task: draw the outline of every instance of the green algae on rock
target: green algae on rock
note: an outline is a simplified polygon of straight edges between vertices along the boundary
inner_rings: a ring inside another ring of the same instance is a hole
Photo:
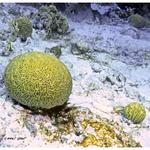
[[[51,48],[46,48],[45,51],[47,53],[51,53],[58,58],[61,56],[62,52],[61,50],[61,46],[59,45],[57,46],[55,46]]]
[[[144,106],[140,104],[137,102],[133,102],[129,104],[124,108],[124,109],[123,113],[126,118],[130,120],[134,123],[136,124],[140,123],[144,120],[146,116],[146,112]]]
[[[38,52],[28,52],[14,58],[8,65],[5,72],[4,81],[6,87],[8,91],[8,94],[14,99],[20,103],[27,106],[37,108],[44,108],[49,109],[56,106],[62,105],[67,101],[72,89],[72,80],[70,72],[64,64],[56,58],[50,55],[44,53]]]
[[[44,125],[48,123],[46,122],[41,122],[39,125],[39,130],[45,140],[45,144],[54,143],[52,142],[58,141],[63,144],[66,143],[73,146],[81,146],[86,147],[90,146],[105,147],[141,147],[141,145],[135,141],[134,141],[132,137],[123,131],[122,127],[117,123],[108,121],[109,120],[100,117],[92,113],[88,108],[78,107],[67,107],[63,109],[58,113],[58,111],[55,115],[50,113],[50,117],[54,119],[53,124],[52,124],[47,127]]]
[[[32,22],[26,17],[21,17],[14,19],[11,23],[11,28],[12,36],[13,34],[14,38],[19,37],[22,39],[20,40],[26,41],[27,37],[31,37],[32,33]]]
[[[89,48],[88,44],[82,41],[79,42],[71,43],[71,53],[77,55],[85,54],[86,53],[90,52],[90,48]]]

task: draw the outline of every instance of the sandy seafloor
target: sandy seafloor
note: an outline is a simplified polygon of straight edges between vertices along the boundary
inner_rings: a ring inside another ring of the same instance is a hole
[[[62,54],[59,59],[66,64],[71,73],[73,80],[73,89],[69,99],[69,103],[89,108],[92,112],[101,116],[117,122],[121,125],[127,133],[131,133],[134,138],[137,142],[140,142],[143,147],[150,147],[150,77],[150,29],[147,28],[143,29],[137,29],[129,25],[127,21],[118,20],[118,22],[112,23],[99,24],[83,16],[84,17],[75,20],[70,17],[68,19],[70,29],[70,33],[58,39],[52,39],[48,40],[44,39],[44,31],[40,32],[33,30],[32,38],[29,38],[25,43],[21,43],[19,39],[13,43],[13,52],[8,56],[0,56],[0,99],[0,140],[1,138],[0,147],[15,147],[38,146],[51,146],[58,147],[63,145],[57,142],[55,143],[45,145],[42,136],[39,134],[32,136],[27,128],[22,126],[18,123],[16,121],[25,110],[21,105],[14,105],[10,98],[7,98],[7,93],[3,84],[1,83],[5,68],[11,59],[20,54],[29,51],[39,51],[44,52],[46,48],[50,48],[54,46],[61,45],[62,47]],[[112,113],[114,107],[119,105],[124,106],[133,101],[138,101],[144,105],[147,113],[146,118],[140,125],[136,125],[126,119],[122,116],[116,113]],[[14,4],[10,5],[6,4],[3,8],[0,15],[0,30],[8,29],[8,23],[14,16],[8,13],[8,9],[15,6]],[[91,50],[86,54],[92,56],[92,59],[85,59],[85,56],[73,54],[71,52],[71,47],[72,43],[77,43],[80,45],[85,47]],[[29,6],[19,6],[24,14],[28,15],[32,11],[36,11],[36,9]],[[0,41],[0,51],[5,45],[7,41]],[[20,136],[25,137],[25,140],[17,140],[15,139]],[[14,140],[7,140],[8,137],[15,137]],[[70,145],[64,144],[67,148]]]

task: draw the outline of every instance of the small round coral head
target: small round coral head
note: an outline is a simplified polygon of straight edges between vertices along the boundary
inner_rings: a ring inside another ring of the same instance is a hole
[[[21,41],[26,41],[28,37],[31,37],[32,35],[33,30],[32,26],[32,22],[27,17],[23,16],[22,16],[20,17],[19,17],[15,19],[11,22],[11,31],[13,36],[15,36],[15,38],[20,37]]]
[[[124,109],[123,113],[124,117],[131,121],[135,124],[139,124],[142,123],[143,119],[144,120],[146,116],[146,111],[143,105],[137,102],[133,102],[129,104],[124,108]]]

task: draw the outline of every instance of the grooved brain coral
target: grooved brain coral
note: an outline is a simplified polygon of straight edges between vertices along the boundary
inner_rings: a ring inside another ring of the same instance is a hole
[[[129,104],[124,108],[124,116],[128,119],[132,121],[133,123],[138,124],[136,123],[140,123],[145,119],[146,115],[146,112],[144,106],[136,102],[133,102]]]
[[[50,108],[64,104],[67,101],[72,89],[72,80],[71,75],[68,70],[66,66],[60,61],[56,58],[50,55],[44,53],[38,52],[28,52],[14,58],[9,64],[6,69],[5,74],[4,82],[10,96],[14,99],[20,103],[30,107],[51,109]]]

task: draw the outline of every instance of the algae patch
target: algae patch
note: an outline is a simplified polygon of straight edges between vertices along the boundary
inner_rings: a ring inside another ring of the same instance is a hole
[[[47,128],[44,121],[39,124],[39,130],[45,140],[45,144],[51,143],[57,141],[58,141],[63,144],[65,143],[70,145],[77,146],[81,146],[86,147],[90,146],[107,147],[141,147],[141,145],[135,141],[134,141],[132,137],[123,131],[123,130],[117,123],[111,122],[105,119],[103,119],[96,115],[92,113],[89,109],[80,107],[74,107],[70,108],[66,108],[64,109],[54,116],[51,113],[53,120],[52,122]]]

